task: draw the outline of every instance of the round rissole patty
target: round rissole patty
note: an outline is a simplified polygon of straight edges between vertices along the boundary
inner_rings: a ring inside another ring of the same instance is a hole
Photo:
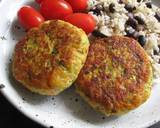
[[[89,45],[88,38],[84,31],[74,26],[69,23],[59,20],[55,20],[51,21],[47,21],[38,28],[34,28],[30,30],[22,40],[16,44],[15,51],[13,57],[13,63],[12,67],[13,75],[17,81],[18,81],[27,88],[32,91],[40,94],[47,95],[56,95],[67,88],[72,85],[72,84],[76,79],[81,69],[85,62],[87,56]]]
[[[131,110],[136,108],[146,101],[150,97],[152,78],[152,68],[151,63],[147,55],[143,49],[138,43],[137,41],[131,38],[120,36],[112,36],[114,37],[103,38],[97,39],[91,43],[89,50],[88,56],[85,64],[80,73],[76,82],[77,91],[92,107],[108,116],[113,115],[119,115],[130,111]]]

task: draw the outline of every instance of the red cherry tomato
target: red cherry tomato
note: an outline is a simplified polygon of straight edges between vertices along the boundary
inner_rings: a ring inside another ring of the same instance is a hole
[[[40,6],[40,11],[43,16],[48,20],[55,19],[62,19],[66,16],[73,13],[72,8],[66,1],[62,0],[43,0]]]
[[[87,34],[91,33],[94,29],[96,24],[95,21],[91,15],[82,13],[76,13],[69,15],[65,17],[65,21],[66,21],[78,27],[83,29]]]
[[[66,0],[72,7],[72,8],[74,12],[78,12],[86,10],[88,3],[87,5],[88,0]]]
[[[40,4],[43,0],[35,0],[36,2]]]
[[[34,27],[38,27],[43,21],[44,23],[44,19],[42,15],[37,11],[33,8],[29,6],[25,6],[21,8],[20,7],[20,11],[19,9],[17,16],[18,14],[18,19],[21,24],[24,28],[28,30],[29,29]]]

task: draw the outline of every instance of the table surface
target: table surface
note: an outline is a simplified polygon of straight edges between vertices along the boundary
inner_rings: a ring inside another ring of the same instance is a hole
[[[0,96],[0,128],[21,128],[23,125],[23,128],[45,128],[43,127],[29,119],[22,114],[11,105],[2,95],[1,93]],[[160,123],[158,123],[153,126],[149,128],[160,128]]]

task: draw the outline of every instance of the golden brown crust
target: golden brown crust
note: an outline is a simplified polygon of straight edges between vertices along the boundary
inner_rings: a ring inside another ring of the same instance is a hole
[[[27,34],[24,39],[17,43],[15,50],[13,61],[13,74],[16,79],[32,91],[47,95],[55,95],[71,85],[78,75],[87,55],[89,44],[88,38],[83,31],[72,25],[63,21],[57,20],[52,21],[48,21],[44,23],[38,28],[31,29]]]
[[[151,87],[152,73],[152,67],[147,55],[141,46],[133,39],[125,37],[119,36],[113,36],[113,37],[98,39],[91,43],[88,55],[87,60],[79,75],[78,79],[76,82],[78,91],[82,97],[86,98],[90,100],[90,104],[94,107],[93,104],[97,104],[105,109],[105,115],[116,115],[133,109],[137,107],[141,104],[147,99],[150,94]]]

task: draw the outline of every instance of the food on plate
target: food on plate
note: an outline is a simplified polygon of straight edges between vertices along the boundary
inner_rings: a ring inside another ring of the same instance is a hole
[[[91,42],[88,55],[86,62],[79,75],[76,81],[76,85],[77,91],[93,108],[103,113],[108,116],[113,115],[120,115],[129,111],[136,108],[145,102],[149,97],[151,92],[152,74],[152,66],[147,54],[144,50],[138,43],[137,41],[131,38],[126,37],[122,36],[112,36],[114,37],[102,38],[97,39],[93,42]]]
[[[77,0],[79,1],[75,0],[66,0],[72,7],[72,8],[74,12],[78,12],[85,11],[87,8],[88,4],[88,0]]]
[[[33,8],[29,6],[24,6],[21,8],[20,9],[17,14],[18,16],[18,20],[23,27],[28,30],[29,29],[34,27],[38,27],[40,24],[44,22],[44,19],[42,15],[37,11]]]
[[[32,91],[40,94],[47,95],[56,95],[58,94],[70,86],[74,82],[78,75],[86,59],[88,51],[89,43],[88,38],[84,31],[74,26],[69,23],[59,20],[55,20],[51,21],[47,21],[42,24],[39,28],[30,29],[26,35],[21,41],[16,44],[15,51],[13,57],[13,63],[12,67],[13,75],[17,81],[18,81],[27,88]]]
[[[150,95],[153,76],[152,66],[153,64],[155,76],[160,76],[160,72],[158,66],[158,62],[160,65],[160,9],[147,0],[81,0],[74,2],[77,0],[34,0],[40,4],[40,13],[28,5],[23,7],[18,11],[18,18],[20,22],[27,30],[30,29],[24,38],[17,43],[14,51],[12,69],[13,75],[22,85],[30,90],[30,91],[44,95],[57,95],[64,90],[71,86],[75,81],[77,92],[95,109],[108,116],[115,115],[120,115],[128,112],[138,107],[148,100]],[[88,37],[89,37],[91,43],[89,43]],[[86,34],[90,34],[87,38]]]
[[[95,21],[91,15],[82,13],[76,13],[66,16],[64,20],[78,27],[83,29],[87,34],[91,33],[95,28],[96,23],[95,22]]]
[[[64,20],[78,27],[83,29],[87,34],[91,33],[95,28],[96,23],[95,22],[95,21],[91,15],[83,13],[74,13],[73,15],[72,7],[70,6],[72,5],[75,11],[75,7],[76,8],[78,12],[78,9],[82,11],[82,10],[86,10],[86,6],[88,6],[83,3],[86,3],[87,5],[87,0],[83,0],[79,1],[79,4],[76,3],[69,0],[67,1],[69,2],[68,4],[66,1],[62,0],[36,0],[37,3],[40,3],[40,13],[31,7],[27,6],[22,7],[18,12],[18,18],[20,22],[27,30],[34,27],[37,27],[43,22],[45,17],[45,20],[53,20],[55,19]],[[71,5],[69,3],[70,3],[73,3]],[[44,18],[42,16],[43,14]]]
[[[46,20],[61,19],[61,20],[66,16],[73,13],[72,8],[66,1],[62,0],[43,0],[40,5],[40,10],[41,14],[45,17]]]
[[[131,37],[137,40],[145,50],[151,58],[154,69],[154,75],[156,76],[160,76],[160,24],[160,8],[156,7],[150,0],[89,0],[88,13],[92,15],[94,18],[96,22],[96,30],[103,34],[104,35],[108,36],[119,35],[123,35]]]

